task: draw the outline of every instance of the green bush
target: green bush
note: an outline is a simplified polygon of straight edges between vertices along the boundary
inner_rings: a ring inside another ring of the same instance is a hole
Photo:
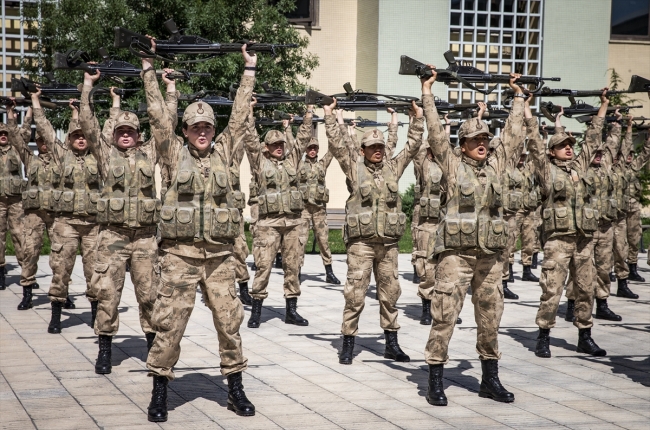
[[[414,184],[411,184],[404,193],[401,193],[402,205],[402,210],[406,215],[409,220],[412,218],[414,203],[415,196],[414,191]]]

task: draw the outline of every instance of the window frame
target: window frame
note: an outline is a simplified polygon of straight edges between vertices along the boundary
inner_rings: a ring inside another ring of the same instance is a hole
[[[314,27],[319,27],[319,20],[320,0],[309,0],[310,13],[308,18],[287,18],[288,22],[293,25],[297,26]]]
[[[610,23],[609,27],[610,31],[610,40],[621,41],[629,40],[632,41],[650,41],[650,0],[648,0],[648,35],[635,35],[613,34],[612,29],[611,14],[614,8],[614,0],[612,0],[611,4],[610,15]]]

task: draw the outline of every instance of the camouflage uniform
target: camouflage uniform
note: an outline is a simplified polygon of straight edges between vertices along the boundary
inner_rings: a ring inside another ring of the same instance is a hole
[[[344,228],[344,239],[346,243],[348,268],[346,284],[344,290],[345,303],[341,332],[346,337],[357,335],[359,318],[364,306],[365,297],[372,270],[376,267],[377,292],[380,308],[380,326],[384,329],[386,337],[386,357],[406,362],[410,359],[398,348],[396,333],[400,327],[397,321],[398,312],[396,306],[401,290],[398,279],[398,242],[406,227],[406,216],[401,210],[401,200],[398,190],[398,182],[408,165],[418,152],[422,141],[423,119],[419,117],[411,123],[405,148],[394,157],[385,156],[383,163],[371,163],[359,154],[359,149],[354,141],[337,124],[333,115],[325,115],[325,122],[329,145],[329,151],[333,153],[346,176],[350,197],[346,204],[346,218]],[[376,129],[365,133],[360,145],[384,144],[383,134]],[[402,360],[396,353],[404,354]],[[389,356],[391,345],[393,350]]]
[[[638,259],[639,246],[642,234],[640,214],[640,200],[643,186],[639,180],[639,172],[647,163],[650,158],[650,139],[647,139],[645,144],[641,153],[629,163],[626,164],[626,178],[629,185],[629,197],[627,217],[627,224],[628,248],[627,261],[628,265],[634,265],[634,270],[636,274],[636,266]],[[627,161],[627,154],[632,153],[632,135],[631,130],[628,130],[625,137],[624,144],[624,156]]]
[[[615,159],[612,168],[612,179],[616,194],[618,215],[613,221],[613,263],[614,271],[618,280],[627,280],[629,274],[629,270],[626,261],[628,252],[627,233],[627,215],[629,199],[629,186],[627,180],[627,174],[626,163],[620,151],[615,154]],[[621,125],[614,122],[607,136],[608,147],[612,146],[620,149],[621,129]]]
[[[523,194],[522,208],[517,211],[515,219],[516,221],[515,244],[517,236],[521,238],[521,258],[523,266],[531,266],[533,253],[536,252],[535,247],[537,240],[537,221],[535,214],[538,204],[538,200],[537,186],[534,180],[534,173],[532,169],[532,164],[527,162],[522,166],[517,167],[524,179],[525,184]],[[514,264],[514,246],[510,251],[509,260],[510,264]]]
[[[22,267],[23,261],[23,221],[24,215],[21,201],[24,182],[21,172],[21,160],[18,153],[7,140],[6,144],[0,146],[0,179],[1,183],[0,190],[0,270],[5,271],[6,234],[9,229],[19,265]],[[0,123],[0,132],[5,132],[9,134],[10,129],[5,123]]]
[[[477,325],[477,351],[482,362],[496,363],[500,356],[497,335],[503,309],[503,287],[500,281],[508,234],[507,225],[502,213],[503,197],[506,191],[501,183],[500,176],[509,161],[519,155],[522,140],[523,100],[516,98],[502,134],[500,143],[485,161],[479,162],[451,149],[448,138],[438,116],[432,95],[423,95],[423,105],[427,123],[429,144],[443,172],[442,185],[446,192],[446,204],[443,209],[436,234],[432,257],[437,257],[436,278],[432,300],[432,311],[433,321],[425,351],[425,361],[431,365],[436,366],[448,363],[448,346],[468,288],[472,287],[472,297]],[[485,134],[491,135],[486,124],[479,119],[472,119],[464,122],[461,138]]]
[[[197,284],[202,288],[205,304],[210,308],[219,341],[222,375],[229,375],[243,371],[248,365],[243,353],[239,328],[243,319],[243,307],[236,294],[233,255],[233,244],[240,231],[242,221],[232,188],[229,171],[233,152],[228,139],[215,139],[221,143],[214,145],[204,153],[197,150],[193,145],[183,146],[183,139],[175,135],[173,124],[163,113],[163,99],[153,74],[145,72],[145,88],[152,131],[158,153],[163,164],[168,166],[172,182],[165,195],[159,227],[162,235],[160,265],[161,277],[152,316],[152,323],[156,336],[147,359],[147,366],[152,375],[174,379],[173,367],[180,357],[180,343],[194,306]],[[246,130],[245,120],[249,112],[249,104],[255,79],[249,76],[243,76],[233,106],[228,127],[235,141],[244,137]],[[201,121],[214,122],[214,115],[210,106],[196,101],[185,110],[183,122],[190,124]]]

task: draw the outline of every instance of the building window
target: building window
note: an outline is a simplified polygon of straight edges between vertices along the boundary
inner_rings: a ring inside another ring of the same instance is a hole
[[[458,61],[470,64],[486,72],[497,74],[506,74],[513,72],[529,75],[539,75],[541,71],[541,26],[544,0],[451,0],[449,46]],[[484,101],[491,101],[501,105],[501,98],[499,89],[487,96],[455,83],[448,87],[448,100],[452,103],[462,103]],[[486,89],[495,84],[477,84],[477,88]]]
[[[294,0],[296,7],[293,11],[286,14],[285,15],[290,23],[300,25],[315,27],[319,26],[319,6],[320,0]]]
[[[611,39],[650,39],[650,0],[612,0],[611,27]]]

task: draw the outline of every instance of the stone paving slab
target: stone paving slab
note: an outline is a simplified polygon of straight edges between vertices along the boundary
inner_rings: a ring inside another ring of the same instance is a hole
[[[151,379],[146,376],[146,342],[139,326],[137,304],[130,279],[126,280],[120,311],[120,329],[113,346],[113,374],[103,376],[93,373],[98,341],[89,326],[90,306],[83,294],[85,290],[80,257],[76,263],[70,288],[77,309],[63,311],[63,334],[47,334],[50,307],[46,292],[51,278],[47,256],[39,262],[38,281],[43,288],[35,291],[34,310],[16,311],[21,294],[16,260],[8,256],[8,289],[0,292],[0,429],[265,429],[452,429],[537,429],[650,428],[650,283],[630,284],[640,300],[609,298],[609,307],[624,317],[619,323],[596,320],[592,335],[609,356],[596,358],[576,353],[577,329],[563,319],[566,303],[563,298],[556,327],[552,331],[552,359],[540,359],[533,354],[537,332],[534,321],[541,291],[537,284],[520,281],[521,267],[517,256],[515,283],[509,287],[521,297],[516,301],[506,301],[499,339],[502,356],[500,363],[501,381],[517,396],[513,404],[503,404],[477,397],[482,369],[475,349],[476,329],[470,295],[461,313],[463,323],[456,328],[449,350],[450,361],[444,372],[448,407],[434,407],[426,403],[427,367],[422,356],[430,328],[419,324],[421,304],[411,277],[410,255],[399,255],[402,295],[398,303],[401,347],[411,356],[411,363],[393,363],[383,358],[384,337],[379,325],[379,311],[372,280],[360,324],[353,366],[341,366],[336,353],[341,346],[340,327],[343,307],[342,286],[324,284],[324,270],[319,255],[306,255],[299,312],[311,322],[307,328],[283,324],[282,270],[273,269],[268,298],[264,303],[261,328],[249,330],[244,322],[241,331],[249,368],[244,377],[245,391],[258,410],[255,417],[239,417],[226,409],[227,385],[219,370],[218,342],[209,309],[203,305],[200,293],[183,340],[181,357],[175,369],[178,378],[169,385],[169,422],[158,424],[147,423],[146,410],[150,399]],[[345,255],[334,255],[333,269],[340,279],[346,279]],[[650,280],[650,271],[642,254],[639,264],[640,273]]]

